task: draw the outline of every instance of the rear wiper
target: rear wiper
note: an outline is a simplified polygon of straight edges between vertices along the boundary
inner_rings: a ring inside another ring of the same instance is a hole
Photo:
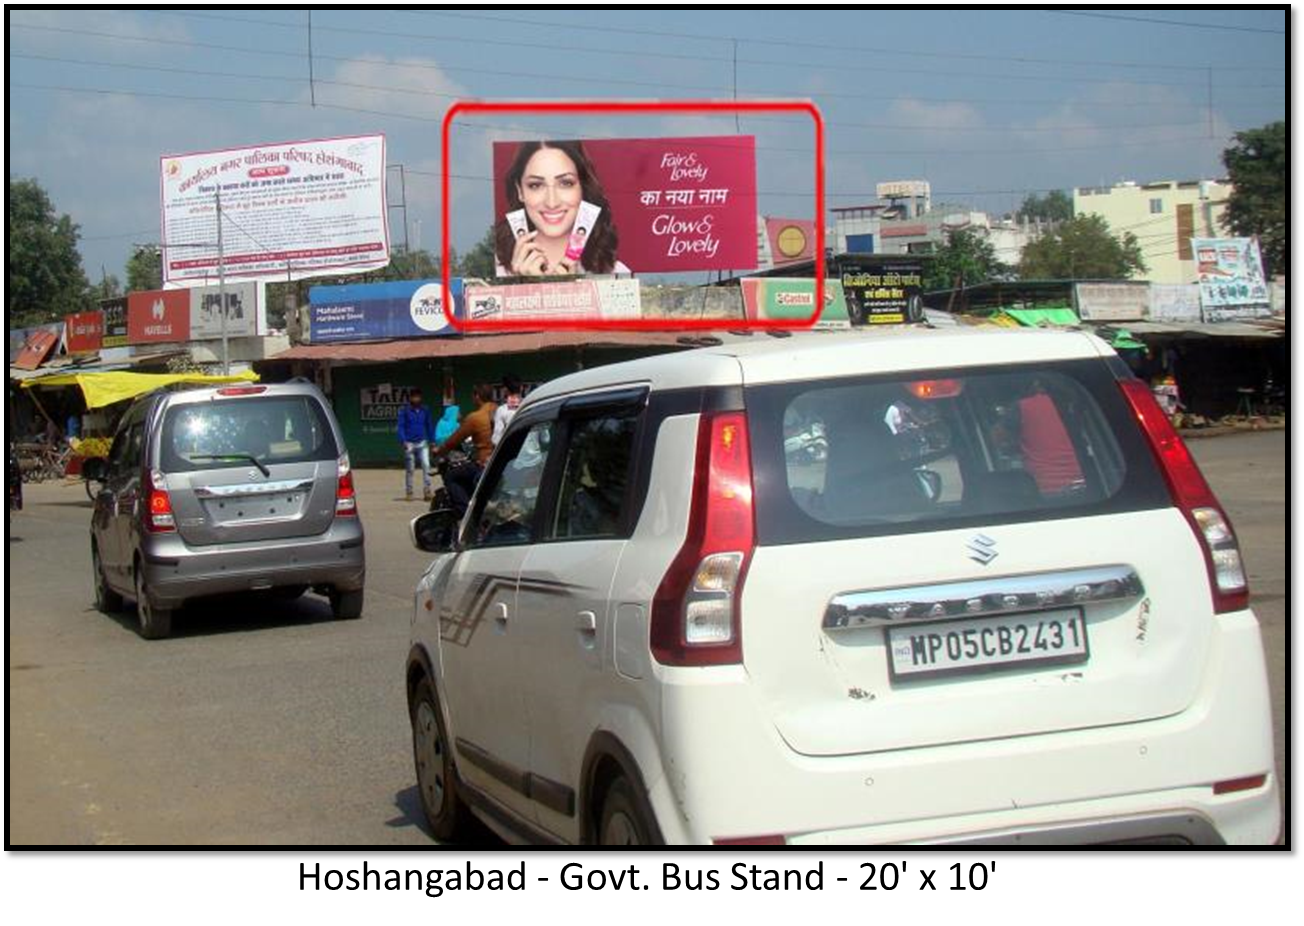
[[[217,461],[234,460],[246,460],[252,463],[262,472],[265,477],[270,477],[270,470],[253,455],[245,453],[229,453],[225,454],[195,454],[189,455],[189,459],[194,460],[213,460]]]

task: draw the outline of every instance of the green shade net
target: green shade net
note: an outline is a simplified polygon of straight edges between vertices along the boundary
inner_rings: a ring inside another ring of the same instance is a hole
[[[1053,307],[1033,308],[1003,308],[1003,313],[1018,321],[1021,325],[1029,327],[1056,326],[1079,326],[1081,322],[1074,310],[1066,306]]]

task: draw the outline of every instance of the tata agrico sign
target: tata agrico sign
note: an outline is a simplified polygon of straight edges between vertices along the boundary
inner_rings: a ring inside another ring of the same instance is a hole
[[[392,339],[442,335],[455,333],[443,312],[441,280],[420,280],[338,286],[318,286],[310,288],[310,342],[318,343]],[[454,302],[454,313],[460,315],[462,299],[462,279],[453,279],[451,283]]]

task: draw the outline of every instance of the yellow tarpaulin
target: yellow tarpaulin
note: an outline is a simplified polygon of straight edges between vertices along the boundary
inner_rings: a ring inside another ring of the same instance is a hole
[[[21,387],[46,386],[78,386],[82,391],[87,409],[99,408],[141,395],[162,387],[178,383],[202,385],[258,381],[258,373],[249,371],[228,375],[212,375],[195,373],[157,374],[122,371],[102,372],[80,372],[60,374],[23,381]]]

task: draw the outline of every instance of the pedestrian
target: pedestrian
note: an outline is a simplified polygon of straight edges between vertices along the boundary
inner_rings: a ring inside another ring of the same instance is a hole
[[[405,476],[405,496],[408,501],[413,500],[413,472],[415,464],[419,461],[423,475],[423,499],[431,499],[431,473],[429,444],[434,428],[429,409],[423,405],[422,391],[417,387],[409,391],[408,405],[399,410],[397,431],[399,440],[404,452]]]
[[[461,424],[455,432],[439,444],[434,452],[438,455],[445,454],[458,447],[468,437],[472,439],[474,447],[472,458],[465,465],[449,471],[445,478],[445,484],[449,492],[449,497],[455,511],[464,512],[493,450],[492,434],[494,417],[497,407],[492,400],[492,390],[488,385],[480,384],[473,387],[473,403],[476,407],[464,417]]]
[[[512,374],[506,374],[503,379],[503,387],[506,393],[504,402],[498,406],[494,416],[492,443],[496,447],[520,404],[522,397],[522,385],[520,379]]]

